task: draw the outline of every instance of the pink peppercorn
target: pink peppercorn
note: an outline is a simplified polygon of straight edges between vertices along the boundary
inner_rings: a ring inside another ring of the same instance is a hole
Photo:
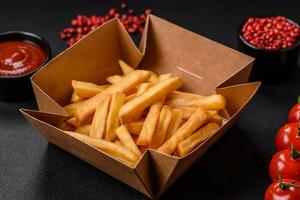
[[[126,3],[122,3],[121,6],[124,12],[118,12],[115,8],[111,8],[106,15],[100,16],[93,15],[89,17],[85,15],[77,15],[76,18],[71,20],[71,26],[64,29],[60,34],[61,39],[66,40],[68,45],[71,46],[74,44],[87,34],[87,33],[101,25],[107,21],[115,17],[120,19],[125,28],[130,34],[141,33],[143,32],[146,19],[146,15],[152,13],[152,9],[146,9],[143,14],[138,15],[134,14],[135,12],[133,9],[128,7]],[[290,37],[294,37],[291,34]],[[299,30],[298,33],[299,35]]]
[[[277,50],[290,47],[294,45],[298,38],[300,32],[299,27],[292,23],[288,21],[285,17],[281,16],[276,17],[254,18],[252,17],[248,19],[242,28],[242,34],[245,40],[254,46],[265,49],[270,50]]]

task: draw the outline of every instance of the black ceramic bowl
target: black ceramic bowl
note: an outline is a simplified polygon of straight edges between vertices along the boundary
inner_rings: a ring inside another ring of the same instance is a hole
[[[7,77],[0,76],[0,100],[7,101],[17,101],[29,99],[33,97],[33,92],[30,80],[30,77],[39,69],[51,59],[51,50],[50,46],[46,40],[39,36],[32,33],[19,31],[12,31],[10,32],[6,32],[0,33],[0,42],[11,41],[27,41],[38,45],[46,54],[46,58],[42,65],[33,71],[26,74],[17,76]]]
[[[278,50],[268,50],[256,47],[251,44],[245,40],[243,36],[241,31],[243,26],[248,18],[242,22],[239,28],[238,36],[238,40],[239,50],[255,58],[256,59],[250,76],[250,81],[262,81],[263,83],[267,83],[272,84],[281,83],[289,79],[294,73],[297,67],[298,57],[299,56],[300,44],[299,37],[293,46],[284,49]],[[289,19],[286,19],[291,23],[299,27],[297,23]],[[270,16],[253,16],[256,17],[272,17]]]

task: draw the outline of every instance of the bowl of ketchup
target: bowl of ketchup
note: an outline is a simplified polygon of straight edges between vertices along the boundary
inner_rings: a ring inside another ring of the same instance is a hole
[[[32,33],[17,31],[7,32],[0,33],[0,100],[9,101],[17,101],[29,99],[33,97],[33,92],[31,84],[30,77],[39,69],[51,59],[51,50],[49,45],[47,41],[41,37]]]

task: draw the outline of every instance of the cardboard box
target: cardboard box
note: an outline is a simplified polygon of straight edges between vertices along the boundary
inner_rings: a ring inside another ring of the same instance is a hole
[[[261,83],[247,83],[254,59],[250,57],[166,21],[155,16],[151,15],[147,21],[144,33],[138,49],[118,19],[114,19],[95,30],[79,42],[56,57],[40,70],[32,78],[32,84],[40,111],[21,109],[21,111],[30,123],[50,142],[78,157],[119,180],[154,199],[159,197],[233,125],[241,111],[253,96],[259,87]],[[72,91],[70,83],[72,79],[92,82],[103,85],[107,76],[121,73],[117,63],[118,59],[124,60],[132,66],[152,70],[158,73],[170,73],[181,77],[184,83],[183,90],[195,93],[207,95],[217,92],[225,96],[227,100],[227,109],[231,117],[217,133],[203,143],[191,153],[184,157],[180,158],[163,154],[155,150],[150,149],[145,152],[135,168],[131,168],[106,154],[66,134],[55,126],[60,121],[66,118],[67,114],[61,107],[69,102]]]

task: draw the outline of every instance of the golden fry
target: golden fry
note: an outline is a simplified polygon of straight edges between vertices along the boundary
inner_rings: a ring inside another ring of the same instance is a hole
[[[60,123],[58,124],[58,128],[62,129],[61,130],[67,131],[71,131],[75,128],[69,124],[65,122]]]
[[[196,110],[196,111],[180,128],[163,144],[158,150],[167,154],[171,154],[175,151],[178,144],[182,141],[188,137],[195,131],[206,121],[207,117],[205,110],[200,107]]]
[[[224,108],[226,103],[225,99],[222,95],[218,94],[214,94],[212,95],[203,97],[196,99],[188,99],[190,100],[178,98],[172,99],[168,99],[166,102],[166,104],[172,107],[202,107],[203,109],[212,110],[220,110]]]
[[[117,92],[112,95],[111,101],[107,118],[106,129],[105,136],[105,140],[112,141],[116,138],[116,135],[115,130],[119,125],[119,111],[122,106],[123,106],[125,98],[125,96],[123,93]]]
[[[175,109],[179,109],[183,111],[183,119],[186,120],[190,118],[197,109],[198,108],[192,107],[179,107]],[[218,113],[216,110],[206,110],[206,111],[208,115],[209,116],[210,116],[214,115]]]
[[[90,133],[91,128],[91,124],[87,124],[87,125],[80,126],[75,129],[74,131],[85,135],[89,135]]]
[[[166,140],[170,138],[181,125],[182,125],[183,121],[183,111],[180,109],[176,109],[176,108],[172,110],[172,118],[171,122],[167,131],[166,138]]]
[[[116,129],[116,133],[118,137],[124,146],[126,147],[134,153],[141,157],[142,155],[139,149],[135,143],[133,139],[128,131],[124,125],[122,125]]]
[[[141,131],[139,137],[137,141],[137,144],[143,146],[148,146],[151,142],[155,129],[164,101],[164,99],[153,104],[150,108],[145,120]]]
[[[122,80],[120,79],[124,78],[119,75],[113,75],[111,76],[110,76],[106,78],[107,82],[112,83],[110,84],[115,84],[119,82],[120,81]]]
[[[118,139],[115,139],[114,143],[119,145],[123,146],[123,143],[119,140],[121,139],[116,138]]]
[[[128,64],[121,60],[118,60],[120,67],[124,75],[126,75],[134,71],[134,69],[128,65]]]
[[[151,83],[142,83],[138,88],[136,95],[136,96],[140,96],[142,94],[148,89],[152,86],[154,85]]]
[[[64,110],[68,113],[70,117],[74,117],[76,114],[76,110],[85,103],[83,102],[85,101],[80,101],[78,102],[72,103],[65,106],[64,105]]]
[[[212,122],[216,123],[220,126],[224,125],[223,124],[223,119],[224,121],[223,117],[222,117],[218,114],[213,115],[211,116],[209,121],[207,122]]]
[[[165,73],[167,74],[163,74],[158,77],[158,81],[161,82],[171,78],[172,77],[171,73]]]
[[[110,100],[110,96],[106,96],[102,101],[99,101],[97,107],[96,105],[96,110],[94,116],[91,127],[90,136],[98,139],[102,139],[104,134],[107,117],[109,106]]]
[[[136,96],[136,93],[132,94],[131,94],[125,97],[125,101],[124,99],[125,103],[126,103],[131,100]]]
[[[135,165],[139,158],[136,154],[132,152],[128,149],[120,145],[109,142],[102,139],[97,139],[78,133],[69,131],[65,131],[65,133],[83,142],[96,148],[125,163],[131,167]]]
[[[84,119],[86,118],[93,113],[94,113],[97,103],[106,96],[112,94],[116,92],[120,92],[125,93],[136,87],[138,85],[148,79],[150,75],[150,72],[143,70],[136,70],[126,76],[119,82],[109,87],[102,92],[92,97],[91,98],[80,102],[80,105],[76,107],[73,113],[80,122],[85,120]]]
[[[213,135],[220,126],[216,123],[212,122],[204,126],[187,138],[178,144],[177,148],[176,155],[181,156],[187,155],[189,153],[194,149],[202,142]]]
[[[79,126],[78,119],[77,121],[76,117],[73,117],[66,120],[66,122],[67,124],[77,127]]]
[[[196,110],[198,108],[192,107],[176,107],[179,109],[183,111],[183,119],[186,120],[190,118]]]
[[[142,112],[146,108],[150,106],[154,103],[162,99],[163,98],[173,90],[179,88],[182,84],[179,78],[178,77],[174,77],[167,80],[158,83],[150,88],[145,92],[141,95],[134,98],[130,101],[128,102],[121,108],[119,116],[121,119],[123,123],[130,122],[134,117],[135,116]]]
[[[157,123],[155,131],[152,138],[150,146],[151,148],[156,149],[162,145],[165,140],[167,131],[171,122],[172,118],[172,109],[168,106],[164,105],[166,106],[163,106]]]
[[[89,82],[88,82],[72,80],[72,82],[71,83],[74,90],[79,97],[84,98],[89,98],[101,92],[109,86],[107,85],[100,86]]]
[[[192,100],[197,99],[205,97],[204,96],[196,94],[184,92],[178,91],[174,91],[170,93],[167,97],[167,99],[177,99],[188,100]]]
[[[84,121],[80,123],[77,119],[76,117],[72,117],[67,120],[66,119],[66,123],[67,123],[73,126],[78,127],[84,125],[91,124],[93,120],[93,115],[90,115],[89,117],[84,120]]]
[[[137,85],[137,87],[133,88],[130,90],[126,92],[122,92],[127,96],[132,95],[134,94],[135,96],[138,90],[138,88],[140,85],[141,84]]]
[[[73,103],[78,102],[84,99],[84,98],[81,97],[77,95],[78,94],[74,91],[71,97],[71,100],[69,100]]]
[[[149,79],[147,80],[151,83],[157,83],[158,81],[158,75],[155,73],[151,71],[150,70],[151,75]]]
[[[131,122],[127,124],[125,124],[126,127],[131,134],[139,136],[141,131],[144,124],[144,121],[134,121],[136,122]]]

